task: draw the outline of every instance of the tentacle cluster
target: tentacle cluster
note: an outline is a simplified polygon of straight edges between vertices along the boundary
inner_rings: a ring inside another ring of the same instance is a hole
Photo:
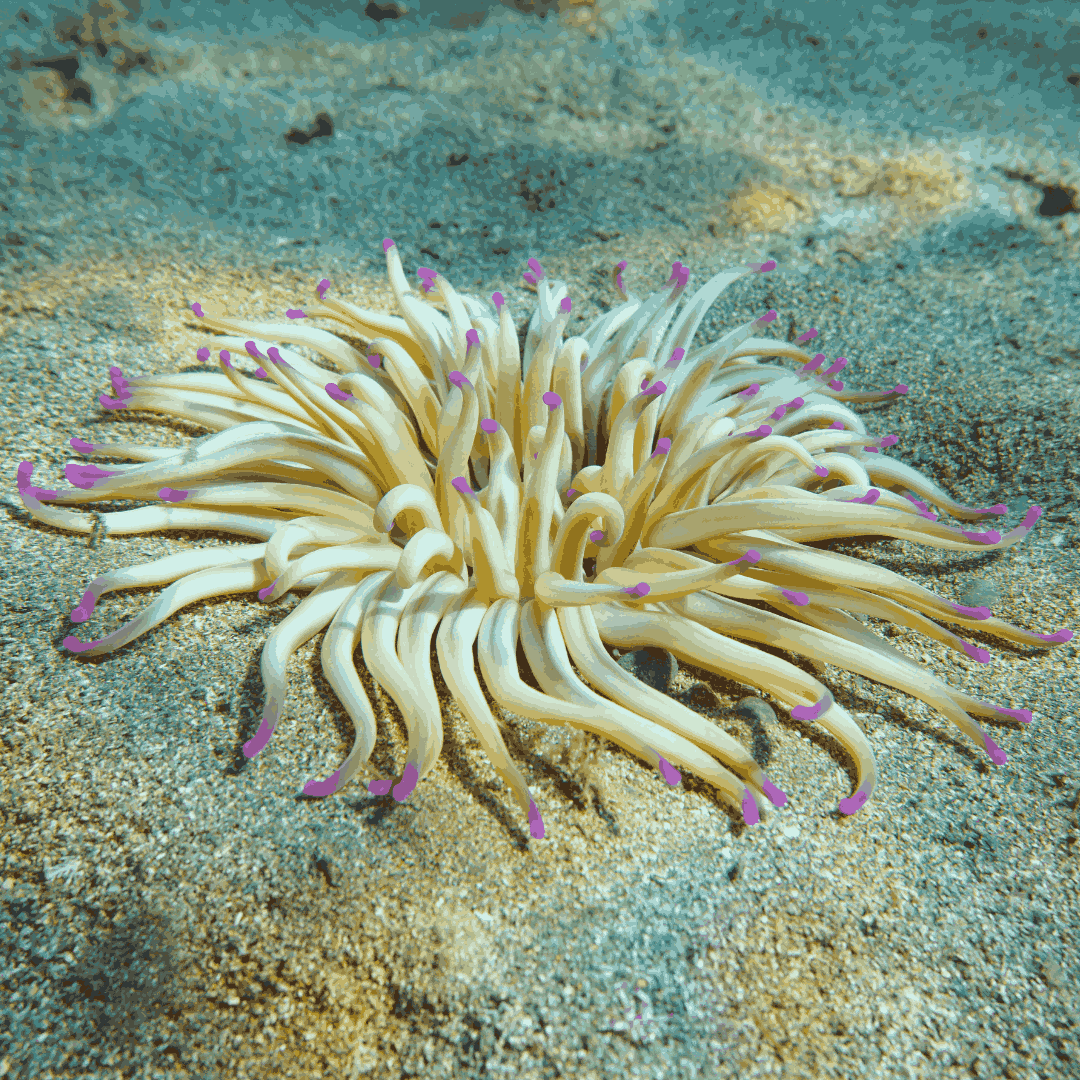
[[[401,776],[370,780],[368,791],[404,800],[437,762],[443,743],[442,717],[428,658],[433,637],[444,681],[538,838],[544,822],[483,690],[507,712],[600,735],[638,757],[674,785],[686,769],[710,783],[750,823],[786,798],[739,743],[697,714],[637,680],[612,659],[607,647],[661,646],[685,661],[773,694],[800,723],[821,725],[845,747],[858,766],[857,788],[839,807],[850,814],[866,803],[875,785],[875,762],[863,731],[820,681],[760,644],[860,673],[924,700],[1002,763],[1007,759],[975,717],[1030,721],[1030,713],[974,700],[916,665],[852,615],[860,613],[915,629],[985,664],[990,655],[945,626],[984,630],[1029,647],[1068,641],[1071,631],[1040,635],[999,621],[985,608],[962,607],[875,565],[806,544],[831,538],[883,534],[953,551],[1003,548],[1021,541],[1041,513],[1035,506],[1011,532],[943,523],[938,513],[976,524],[1006,509],[964,507],[919,472],[883,453],[896,438],[871,436],[850,403],[896,399],[906,386],[878,393],[850,392],[838,378],[847,361],[805,351],[815,329],[790,344],[760,335],[777,314],[772,310],[705,345],[692,346],[703,316],[724,289],[749,272],[769,272],[776,264],[751,264],[717,274],[684,301],[690,271],[677,262],[666,285],[643,300],[625,291],[622,262],[613,277],[623,302],[568,339],[572,300],[533,258],[524,277],[537,296],[521,352],[509,304],[497,291],[488,302],[460,294],[438,272],[420,267],[416,289],[407,280],[394,243],[383,247],[400,315],[375,312],[333,297],[326,279],[316,285],[317,303],[279,323],[242,322],[211,303],[191,305],[201,329],[217,334],[219,369],[129,378],[113,367],[105,410],[145,410],[196,422],[212,432],[181,450],[71,439],[86,462],[66,465],[67,488],[35,488],[28,461],[17,470],[20,495],[33,517],[62,530],[89,533],[94,523],[68,507],[133,499],[138,508],[99,515],[109,535],[197,527],[255,538],[255,543],[196,549],[102,575],[88,586],[70,618],[86,622],[102,595],[121,588],[168,585],[137,618],[93,642],[66,637],[67,648],[91,656],[113,651],[196,600],[251,591],[270,604],[293,590],[308,594],[272,631],[261,654],[266,698],[261,725],[243,751],[252,758],[268,744],[285,709],[287,660],[320,630],[322,670],[355,724],[355,745],[337,770],[303,789],[314,797],[339,792],[368,760],[376,740],[376,718],[356,671],[354,651],[400,708],[409,732]],[[310,361],[288,345],[314,350],[337,370]],[[520,676],[519,644],[539,690]],[[343,332],[313,328],[315,318]]]

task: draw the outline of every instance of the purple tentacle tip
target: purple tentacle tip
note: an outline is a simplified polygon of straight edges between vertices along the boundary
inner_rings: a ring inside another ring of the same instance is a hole
[[[278,348],[274,346],[268,347],[267,354],[271,361],[279,365],[288,366],[282,357]]]
[[[1030,709],[1013,709],[996,706],[984,702],[1000,714],[1006,715],[1025,724],[1030,724],[1032,721],[1032,714]]]
[[[984,744],[987,754],[995,764],[1002,765],[1006,764],[1008,760],[1006,753],[991,739],[989,735],[984,734]]]
[[[317,283],[316,289],[319,299],[322,300],[326,291],[330,289],[331,283],[329,280],[324,278]]]
[[[476,495],[466,477],[457,477],[451,482],[451,486],[455,488],[461,495]]]
[[[263,717],[258,731],[254,737],[243,745],[243,754],[249,759],[254,757],[266,746],[274,732],[274,726],[267,717]]]
[[[762,787],[766,796],[773,805],[779,808],[785,806],[788,800],[787,794],[774,785],[767,777],[763,777]]]
[[[604,538],[604,532],[600,530],[595,530],[589,533],[589,540],[595,544],[599,544]]]
[[[100,394],[98,399],[102,407],[108,410],[113,411],[127,408],[127,402],[123,400],[115,400],[110,398],[104,394]]]
[[[466,341],[468,346],[473,347],[480,347],[480,340],[478,332],[474,329],[471,329],[466,332]]]
[[[802,721],[814,721],[824,714],[832,704],[831,693],[827,693],[812,706],[796,706],[791,709],[792,718]]]
[[[814,471],[816,475],[822,478],[828,477],[829,473],[829,469],[824,466],[816,466],[813,471]]]
[[[71,485],[84,489],[92,489],[97,481],[116,475],[117,473],[103,470],[91,464],[83,465],[68,462],[64,470],[66,478]]]
[[[533,839],[543,839],[545,835],[545,830],[542,818],[535,802],[530,799],[529,806],[528,817],[530,829],[530,834]]]
[[[1037,634],[1035,635],[1043,641],[1049,643],[1064,643],[1072,640],[1074,633],[1071,629],[1063,628],[1052,634]]]
[[[375,780],[368,783],[368,791],[371,795],[378,796],[382,796],[389,792],[395,782],[392,780]]]
[[[744,561],[750,562],[752,564],[756,564],[761,558],[760,553],[754,549],[748,549],[744,554],[729,562],[725,565],[735,566]]]
[[[83,642],[73,636],[66,636],[63,641],[63,645],[70,651],[77,653],[85,652],[93,648],[99,641],[95,641]]]
[[[306,784],[303,789],[303,794],[312,797],[324,797],[335,793],[338,788],[340,780],[341,770],[339,769],[322,781],[311,781]]]
[[[492,434],[499,430],[499,424],[494,419],[486,418],[480,421],[481,430],[487,434]]]
[[[562,313],[569,314],[572,309],[572,301],[569,296],[564,298],[560,302],[560,309]]]
[[[210,352],[209,348],[203,347],[198,349],[196,355],[200,363],[203,363],[209,360]]]
[[[204,317],[204,312],[200,303],[196,302],[191,305],[191,309],[195,315],[195,316],[200,318]]]
[[[96,449],[92,444],[76,437],[69,440],[69,445],[77,451],[83,454],[93,453]]]
[[[498,311],[501,310],[502,305],[505,303],[505,299],[502,293],[497,291],[492,294],[492,302]]]
[[[851,797],[844,799],[839,803],[838,808],[841,814],[848,815],[853,814],[867,803],[869,795],[865,790],[859,788]]]
[[[562,399],[560,395],[552,391],[548,391],[543,394],[542,399],[543,403],[548,405],[550,411],[553,411],[562,405]]]
[[[658,759],[658,768],[663,778],[669,786],[676,786],[680,783],[682,776],[680,772],[676,769],[664,758],[661,755]]]
[[[1021,523],[1021,527],[1029,529],[1035,524],[1043,512],[1042,507],[1033,504],[1027,511],[1024,518]]]
[[[671,445],[671,438],[661,438],[657,443],[656,448],[650,457],[654,458],[666,454],[670,451]]]
[[[806,593],[783,589],[781,591],[784,598],[796,606],[805,606],[810,602]]]
[[[383,239],[383,248],[385,254],[390,248],[395,246],[394,240],[389,238]]]
[[[1001,533],[996,530],[991,530],[982,533],[974,532],[969,532],[961,530],[962,535],[971,542],[988,544],[997,544],[1001,539]]]
[[[744,788],[741,804],[742,815],[745,823],[749,826],[755,825],[760,822],[760,812],[756,802],[750,789]]]
[[[977,620],[985,620],[992,617],[992,612],[989,608],[984,606],[972,607],[956,604],[951,604],[956,613]]]
[[[325,389],[328,395],[336,401],[343,402],[351,399],[354,396],[343,390],[335,383],[332,382],[325,385]]]
[[[81,623],[87,621],[92,613],[96,605],[96,598],[91,590],[86,590],[78,606],[72,610],[70,617],[71,621],[77,623]]]
[[[287,309],[286,314],[287,318],[293,320],[305,318],[307,317],[305,312],[301,309]]]
[[[536,258],[530,258],[528,261],[528,265],[538,281],[544,278],[545,272],[542,266]]]
[[[158,495],[163,501],[170,502],[183,502],[189,495],[189,490],[179,489],[173,489],[166,487],[159,490]]]
[[[989,652],[966,641],[961,641],[962,647],[967,655],[981,664],[988,664],[991,658]]]
[[[398,802],[404,802],[409,796],[415,788],[418,780],[418,771],[416,767],[413,763],[409,762],[405,768],[401,782],[393,788],[393,798]]]
[[[281,579],[275,579],[270,585],[258,591],[259,599],[265,601],[273,592],[278,580]]]
[[[256,378],[264,379],[268,378],[268,374],[264,368],[260,367],[255,370],[254,374]]]

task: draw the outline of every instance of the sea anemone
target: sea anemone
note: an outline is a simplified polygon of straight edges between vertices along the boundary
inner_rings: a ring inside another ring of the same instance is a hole
[[[309,593],[268,635],[260,664],[266,695],[260,729],[243,747],[249,759],[267,746],[286,704],[288,658],[322,629],[321,668],[356,728],[354,745],[338,770],[303,787],[309,797],[335,794],[369,761],[377,722],[354,665],[357,644],[369,673],[401,709],[409,739],[401,774],[368,782],[369,792],[405,800],[440,757],[444,729],[430,661],[432,636],[445,684],[539,839],[544,823],[483,691],[508,713],[601,736],[639,758],[674,785],[685,769],[706,781],[751,824],[786,799],[742,745],[703,717],[636,678],[612,658],[609,648],[662,647],[686,662],[772,694],[800,724],[820,724],[845,747],[857,766],[857,789],[838,806],[847,815],[864,805],[875,787],[875,761],[862,730],[820,681],[777,651],[843,668],[920,698],[956,724],[1000,765],[1007,759],[975,717],[1030,722],[1031,712],[978,701],[924,670],[854,616],[870,616],[918,631],[984,664],[990,655],[941,624],[987,632],[1034,647],[1070,640],[1072,631],[1038,634],[995,619],[987,608],[961,606],[877,565],[811,544],[836,538],[885,535],[955,552],[1000,549],[1019,543],[1040,516],[1034,505],[1011,532],[969,531],[938,519],[941,512],[967,523],[1004,513],[1006,507],[966,508],[919,472],[882,452],[897,439],[873,436],[849,403],[895,400],[908,388],[856,393],[837,379],[847,361],[804,352],[813,328],[789,343],[758,335],[777,315],[772,310],[704,345],[692,345],[702,318],[723,290],[748,272],[770,272],[776,263],[749,264],[714,275],[683,304],[690,271],[677,262],[666,285],[644,300],[626,292],[621,262],[612,276],[622,302],[564,341],[573,303],[533,258],[524,282],[538,297],[521,348],[508,301],[497,291],[489,303],[457,292],[440,273],[421,267],[411,288],[392,240],[383,245],[399,316],[373,311],[333,297],[324,278],[309,310],[289,309],[287,323],[242,322],[211,303],[190,305],[201,329],[217,333],[221,370],[127,378],[115,367],[105,410],[147,410],[195,422],[213,432],[180,449],[71,439],[80,455],[128,464],[67,464],[67,489],[34,488],[29,461],[17,469],[20,497],[35,519],[71,532],[90,533],[96,524],[66,507],[127,498],[148,505],[96,516],[107,535],[196,528],[257,538],[255,543],[196,548],[96,577],[70,617],[84,623],[102,596],[117,589],[172,583],[139,616],[96,641],[66,637],[66,648],[91,657],[112,652],[197,600],[248,591],[270,604],[294,590]],[[337,366],[337,375],[288,348],[304,346]],[[260,365],[241,372],[229,348]],[[343,336],[310,326],[315,317],[338,327]]]

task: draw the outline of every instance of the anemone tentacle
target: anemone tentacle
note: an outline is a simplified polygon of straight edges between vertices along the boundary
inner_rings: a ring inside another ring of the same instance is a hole
[[[621,747],[674,785],[688,769],[752,824],[788,800],[743,746],[706,719],[637,680],[607,650],[648,645],[773,695],[799,723],[821,725],[856,762],[857,788],[838,808],[853,814],[869,800],[877,778],[874,757],[859,726],[821,681],[760,645],[864,675],[927,702],[1002,765],[1007,758],[975,717],[1030,722],[1031,712],[978,700],[926,671],[853,615],[888,619],[987,664],[990,653],[949,628],[983,631],[1024,646],[1045,647],[1071,640],[1071,630],[1040,633],[997,620],[987,608],[959,605],[875,564],[807,544],[839,538],[886,535],[949,551],[1000,549],[1022,542],[1042,512],[1035,506],[1007,533],[981,526],[1006,507],[968,508],[911,466],[885,453],[898,439],[872,435],[850,404],[897,400],[909,387],[864,392],[844,387],[848,359],[806,352],[816,328],[787,343],[759,334],[778,317],[772,310],[701,346],[692,344],[705,314],[724,290],[748,274],[770,272],[772,261],[722,270],[685,299],[691,271],[677,262],[666,284],[643,300],[626,289],[624,261],[612,273],[622,303],[566,339],[574,301],[534,257],[522,279],[536,295],[521,351],[511,305],[499,291],[487,301],[458,292],[442,274],[421,266],[413,289],[392,239],[382,245],[399,314],[377,312],[337,298],[322,278],[312,307],[288,309],[287,323],[241,320],[213,301],[191,304],[198,330],[215,335],[220,368],[130,378],[112,367],[105,411],[147,410],[200,424],[212,432],[180,450],[73,438],[70,445],[88,461],[65,465],[66,487],[33,486],[31,462],[18,466],[17,489],[30,514],[49,526],[75,533],[205,529],[251,537],[259,542],[193,550],[102,574],[89,583],[70,618],[89,621],[102,597],[121,588],[167,586],[140,615],[98,640],[64,639],[68,650],[97,657],[135,640],[188,603],[245,591],[270,604],[293,590],[309,594],[269,635],[260,662],[267,697],[259,730],[243,747],[250,758],[264,750],[287,708],[286,664],[299,645],[322,631],[321,668],[356,728],[353,746],[336,771],[304,787],[307,796],[328,797],[365,772],[379,732],[355,665],[356,653],[403,714],[409,741],[399,776],[370,778],[368,792],[407,800],[443,751],[442,715],[430,663],[432,643],[445,684],[538,839],[546,829],[524,774],[511,757],[484,689],[500,709],[537,721],[593,733]],[[67,508],[120,499],[149,505],[85,517]],[[536,686],[521,677],[519,645]],[[314,350],[331,368],[286,345]]]

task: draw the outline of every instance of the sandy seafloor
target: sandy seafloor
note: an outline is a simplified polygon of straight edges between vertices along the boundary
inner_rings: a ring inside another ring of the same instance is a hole
[[[62,648],[70,608],[98,572],[222,538],[198,534],[86,539],[33,523],[13,493],[1,507],[0,642],[4,690],[0,713],[0,1077],[503,1078],[953,1077],[1062,1078],[1078,1075],[1080,696],[1076,643],[1036,652],[978,638],[994,655],[985,668],[905,631],[893,641],[958,686],[1033,712],[1034,723],[992,725],[1010,762],[997,768],[945,720],[905,695],[829,668],[825,680],[871,736],[881,777],[872,802],[848,819],[835,810],[851,789],[850,761],[829,737],[768,707],[736,712],[746,689],[683,666],[671,691],[744,741],[792,801],[757,827],[743,828],[700,783],[669,789],[636,761],[607,747],[586,755],[511,718],[512,740],[543,812],[549,836],[536,842],[451,704],[442,761],[404,805],[366,796],[358,783],[327,801],[298,799],[302,784],[337,767],[352,729],[320,673],[316,640],[293,660],[287,717],[255,763],[239,752],[260,718],[259,646],[287,608],[240,597],[194,606],[111,657],[79,661]],[[871,430],[899,434],[895,450],[972,505],[1008,502],[1011,526],[1031,501],[1047,509],[1027,541],[1008,552],[958,555],[889,540],[845,547],[955,598],[1043,632],[1078,623],[1080,306],[1076,212],[1044,213],[1078,199],[1076,152],[1028,126],[897,137],[850,116],[826,123],[798,105],[755,104],[749,84],[680,62],[666,89],[634,84],[645,112],[604,126],[603,109],[574,129],[559,101],[584,85],[565,73],[612,39],[599,10],[543,23],[548,40],[515,51],[543,71],[529,158],[584,167],[590,140],[626,140],[596,163],[618,196],[582,211],[573,183],[550,214],[526,186],[521,207],[474,198],[456,235],[431,228],[433,210],[404,201],[383,215],[369,190],[325,173],[368,214],[358,236],[298,209],[292,231],[274,221],[237,236],[215,226],[212,194],[202,220],[161,221],[144,197],[109,188],[74,198],[48,180],[66,115],[19,120],[23,148],[7,158],[11,228],[1,278],[2,473],[31,458],[37,484],[59,480],[68,437],[117,430],[175,446],[197,430],[99,410],[110,364],[135,374],[195,367],[190,301],[219,296],[245,315],[282,315],[327,275],[340,295],[374,307],[389,303],[377,239],[397,235],[408,269],[438,254],[455,284],[484,295],[499,287],[520,315],[528,299],[517,277],[530,254],[567,282],[584,318],[614,302],[609,270],[621,258],[639,296],[664,281],[675,258],[692,268],[695,280],[752,256],[777,258],[779,270],[739,281],[705,319],[703,337],[774,306],[779,329],[819,327],[823,352],[851,358],[849,384],[870,388],[908,382],[909,397],[872,413]],[[394,82],[418,99],[441,77],[469,96],[468,36],[453,29],[402,38]],[[401,764],[405,740],[392,703],[368,682],[381,722],[374,764],[388,774]],[[155,593],[146,589],[103,600],[83,636],[119,625]],[[450,220],[470,194],[444,167],[419,183]],[[731,151],[694,198],[666,178]],[[210,58],[197,93],[230,94],[228,63]],[[482,212],[511,239],[501,256],[472,217]],[[87,138],[116,139],[116,118],[90,116]],[[519,119],[510,109],[491,145],[514,147]],[[167,64],[130,98],[147,109]],[[518,16],[507,15],[509,45],[491,63],[511,64]],[[322,107],[349,113],[329,75]],[[431,71],[400,57],[428,55],[433,43],[443,50]],[[618,69],[645,80],[658,61]],[[9,169],[36,160],[17,186]]]

